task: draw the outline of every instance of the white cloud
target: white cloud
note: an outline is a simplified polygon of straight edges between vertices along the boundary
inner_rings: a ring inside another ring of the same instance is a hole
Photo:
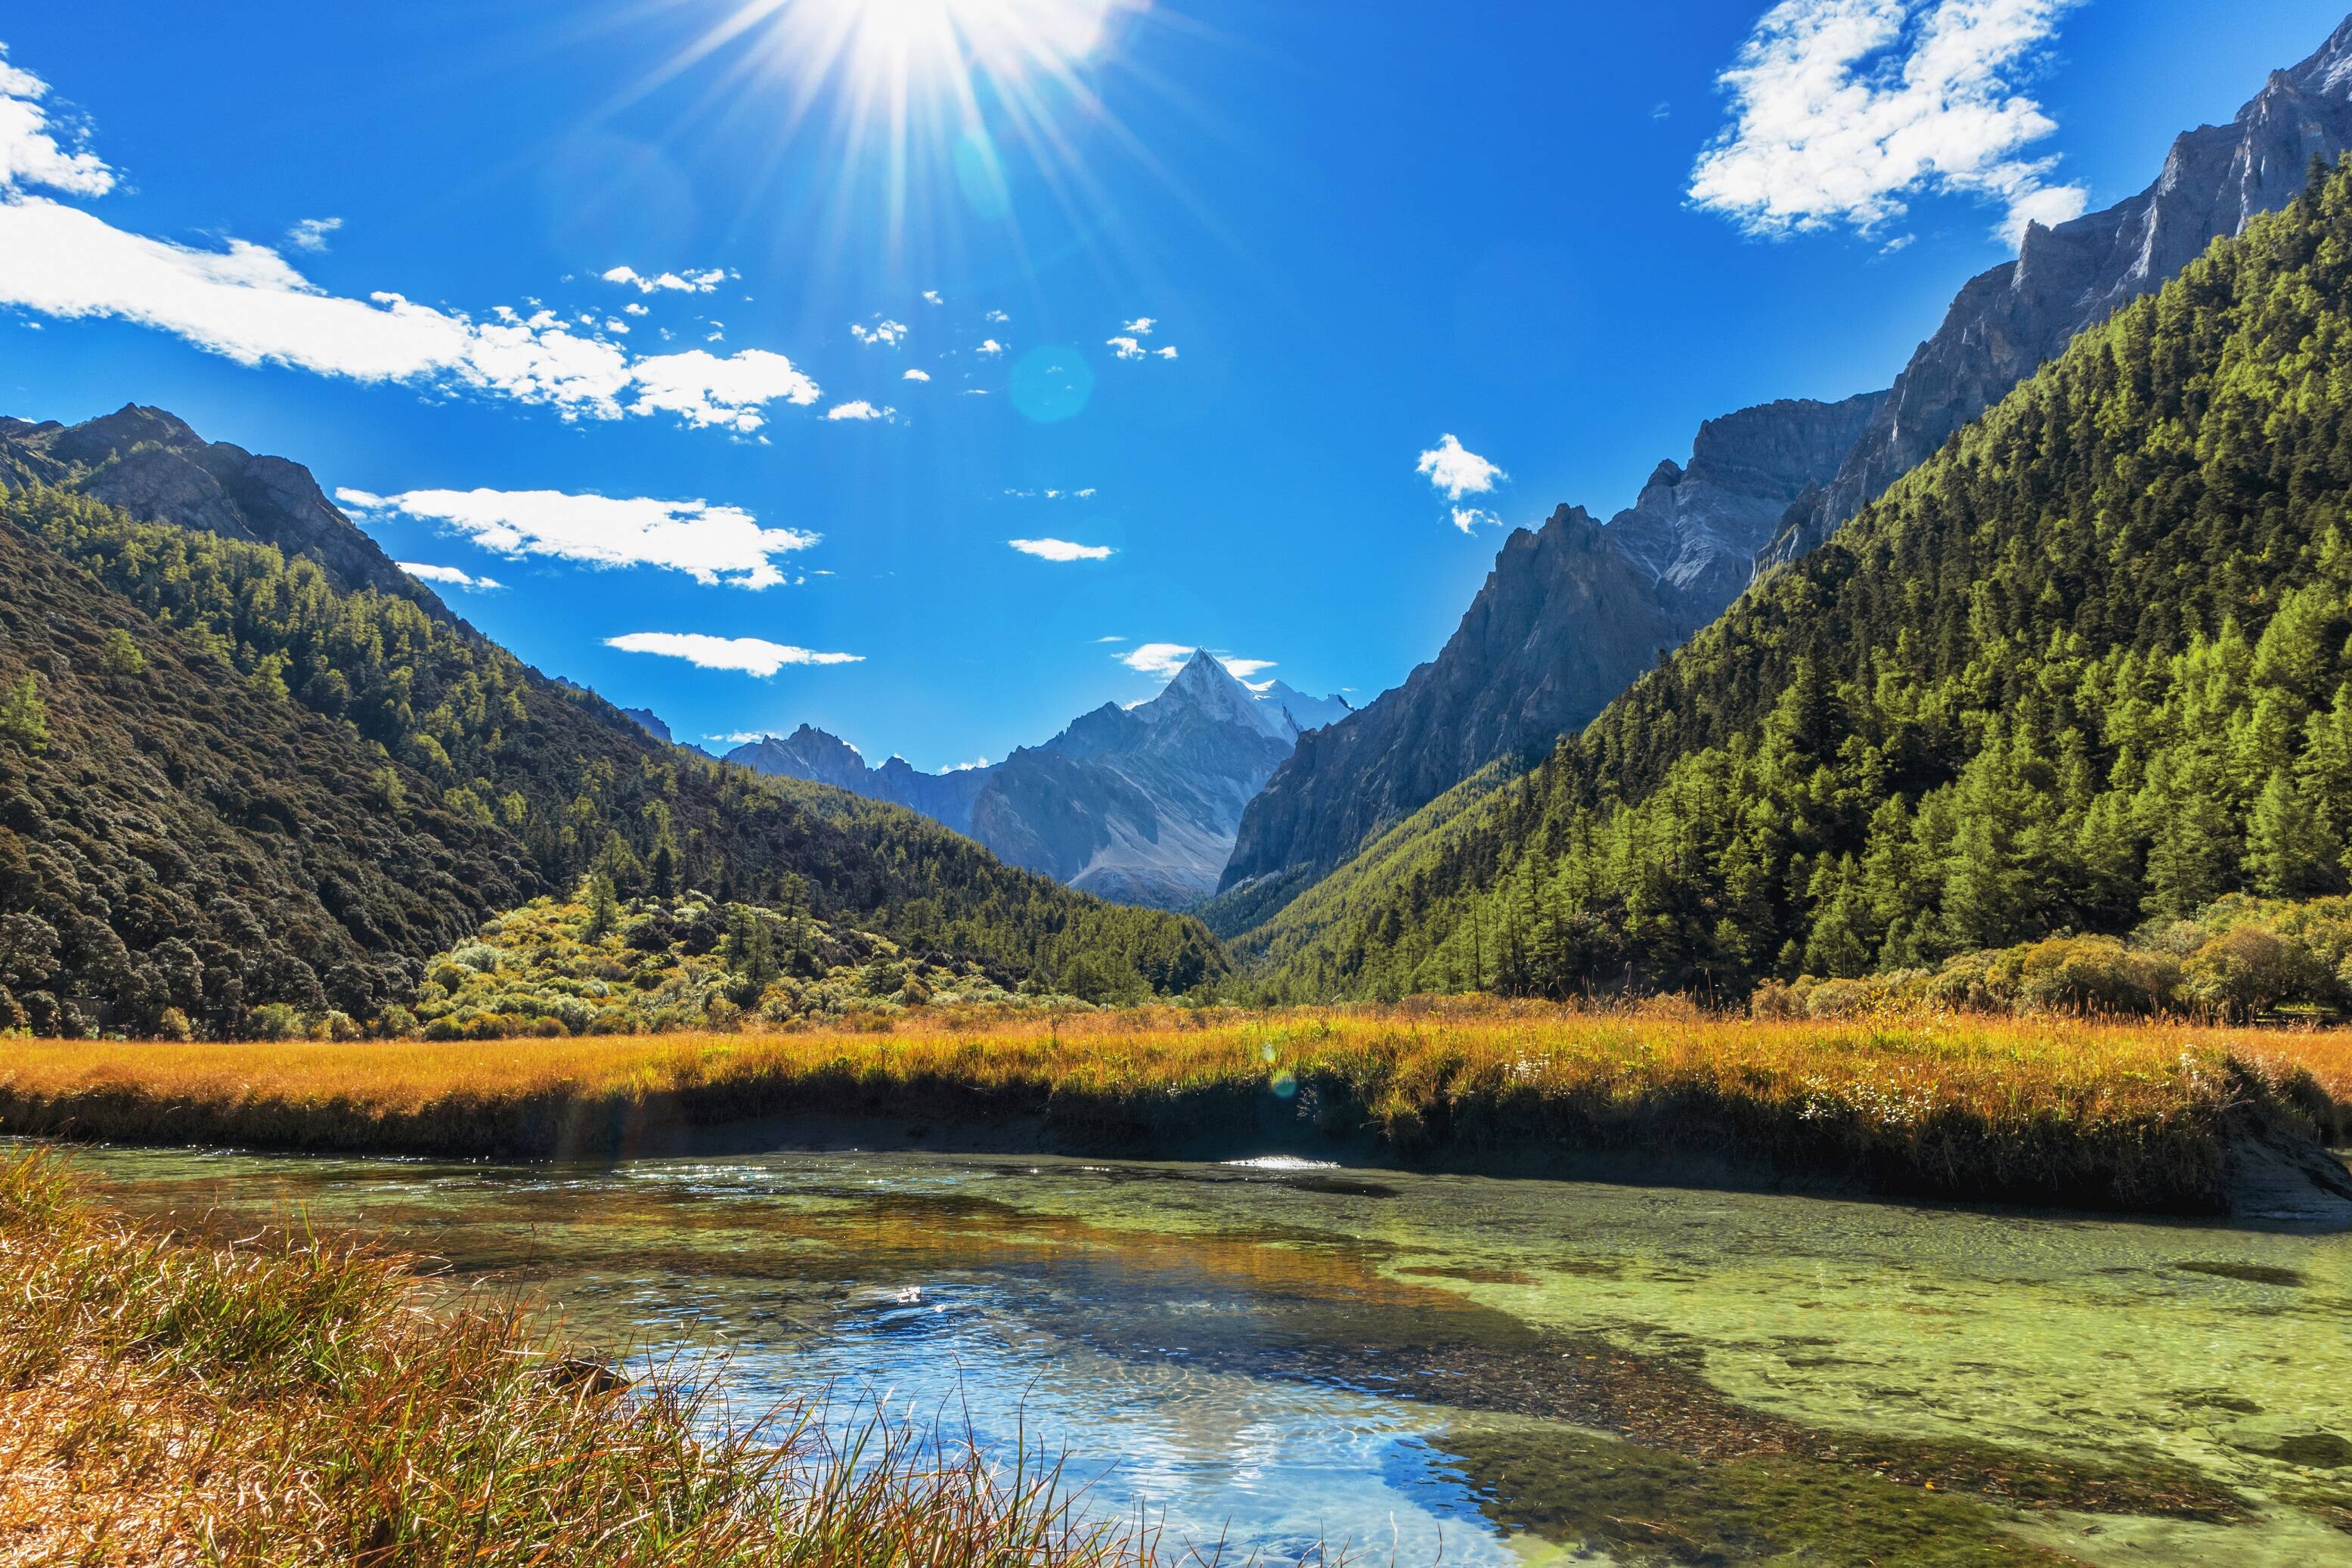
[[[0,195],[33,184],[84,196],[103,195],[116,184],[115,172],[95,154],[78,145],[70,152],[58,141],[58,133],[41,102],[50,90],[45,80],[7,62],[5,44],[0,44]]]
[[[1138,672],[1164,679],[1172,679],[1192,657],[1196,649],[1190,646],[1160,642],[1141,644],[1127,653],[1113,656],[1121,663]]]
[[[1093,639],[1096,645],[1106,645],[1124,642],[1129,639],[1121,635],[1112,635]]]
[[[1016,539],[1006,542],[1015,551],[1047,561],[1058,563],[1106,560],[1115,552],[1111,547],[1085,545],[1056,539]]]
[[[1501,516],[1488,510],[1473,507],[1457,507],[1452,509],[1452,521],[1454,526],[1465,534],[1470,533],[1479,525],[1503,526],[1504,520]]]
[[[937,290],[923,290],[921,297],[926,302],[934,305],[940,305],[944,302],[941,294]]]
[[[1419,454],[1416,471],[1429,478],[1433,487],[1456,502],[1465,494],[1490,492],[1507,475],[1495,463],[1465,448],[1453,434],[1443,435],[1437,447]]]
[[[895,346],[903,341],[909,329],[902,322],[877,317],[874,325],[869,326],[853,322],[849,328],[852,336],[859,342],[869,345],[877,344]]]
[[[1118,329],[1120,333],[1139,338],[1150,336],[1157,323],[1154,318],[1143,316],[1123,324]]]
[[[820,395],[817,385],[783,355],[753,350],[722,360],[703,353],[635,359],[621,345],[582,334],[544,309],[526,317],[504,306],[481,321],[380,291],[364,300],[320,291],[268,247],[231,239],[225,251],[198,249],[119,230],[94,215],[42,198],[23,196],[0,203],[0,301],[56,318],[115,317],[169,332],[243,364],[272,363],[363,382],[397,382],[488,394],[555,407],[567,417],[616,418],[667,410],[696,425],[749,431],[762,426],[768,403],[810,404]]]
[[[1145,351],[1135,338],[1127,336],[1116,336],[1106,340],[1107,345],[1113,347],[1117,358],[1129,361],[1143,359]]]
[[[908,368],[904,372],[901,379],[908,382],[928,383],[932,379],[929,373],[918,368]]]
[[[298,248],[311,252],[324,252],[329,248],[328,237],[344,226],[344,220],[339,216],[320,218],[307,218],[299,220],[288,232],[288,240]]]
[[[2058,221],[2080,214],[2087,195],[2080,187],[2046,184],[2056,160],[2022,158],[2022,149],[2053,132],[2056,125],[2020,87],[2042,63],[2061,19],[2079,0],[1783,0],[1762,17],[1719,83],[1732,100],[1733,121],[1696,162],[1688,195],[1696,205],[1727,214],[1751,235],[1778,236],[1849,225],[1866,237],[1906,214],[1907,198],[1922,193],[1970,195],[2005,206],[2003,232],[2021,235],[2026,220]]]
[[[632,301],[624,305],[622,309],[625,314],[636,317],[645,317],[650,313],[649,307],[639,301]]]
[[[1195,647],[1161,642],[1145,643],[1126,653],[1112,655],[1118,662],[1138,672],[1163,679],[1173,679],[1199,651]],[[1218,657],[1218,662],[1239,679],[1275,667],[1275,661]],[[1124,638],[1104,638],[1097,641],[1115,642]]]
[[[628,266],[617,266],[600,275],[604,281],[630,286],[646,294],[660,291],[710,293],[730,275],[722,268],[698,271],[689,270],[683,274],[667,271],[652,277],[643,276]]]
[[[752,637],[725,638],[693,633],[639,632],[607,638],[606,645],[618,650],[680,658],[704,668],[739,671],[767,679],[786,666],[838,665],[863,661],[863,656],[842,653],[820,652]]]
[[[702,501],[606,497],[551,491],[482,490],[415,490],[385,498],[366,497],[366,491],[338,490],[339,499],[363,510],[391,511],[438,524],[496,553],[514,557],[540,555],[609,567],[647,565],[682,572],[707,584],[763,589],[784,582],[777,559],[816,544],[820,536],[794,530],[764,528],[747,510]]]
[[[828,410],[824,417],[828,421],[890,421],[896,418],[896,409],[887,406],[878,407],[861,398],[837,405]]]
[[[369,510],[383,508],[389,504],[384,498],[373,492],[348,487],[339,487],[334,492],[336,499],[343,503],[345,507],[356,510]]]
[[[1158,357],[1171,361],[1176,360],[1180,356],[1177,348],[1172,345],[1164,345],[1153,351]]]
[[[980,357],[992,357],[1000,355],[1005,352],[1004,345],[993,338],[983,341],[975,352]]]
[[[473,591],[494,591],[502,588],[503,584],[489,577],[478,577],[455,567],[404,562],[397,562],[399,569],[420,581]]]
[[[994,324],[1008,323],[1011,319],[1008,313],[1001,310],[991,310],[984,314],[984,321]]]
[[[947,773],[951,773],[985,769],[992,765],[990,759],[983,755],[972,761],[950,765],[941,771]]]
[[[739,731],[708,734],[702,738],[707,741],[739,745],[753,743],[770,738],[768,731]]]

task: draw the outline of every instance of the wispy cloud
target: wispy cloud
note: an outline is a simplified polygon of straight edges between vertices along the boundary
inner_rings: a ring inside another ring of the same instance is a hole
[[[1417,462],[1417,472],[1429,478],[1433,487],[1452,500],[1459,501],[1464,495],[1491,492],[1497,482],[1508,477],[1500,467],[1481,456],[1467,450],[1453,434],[1444,434],[1436,447],[1420,453]]]
[[[1151,335],[1157,323],[1155,319],[1148,316],[1140,316],[1121,325],[1118,330],[1120,333],[1139,338],[1148,337]]]
[[[1465,534],[1473,532],[1479,526],[1504,526],[1504,520],[1500,515],[1489,510],[1474,507],[1457,507],[1452,509],[1451,515],[1454,525]]]
[[[852,322],[848,328],[854,339],[863,344],[895,346],[903,341],[909,330],[907,324],[877,316],[872,325]]]
[[[1765,14],[1718,82],[1732,101],[1732,121],[1696,162],[1688,195],[1696,206],[1723,212],[1750,234],[1774,237],[1846,225],[1869,237],[1906,215],[1908,199],[1921,194],[1966,194],[2003,206],[2001,231],[2015,240],[2029,221],[2057,223],[2080,214],[2088,197],[2083,187],[2048,183],[2057,160],[2025,158],[2022,151],[2057,128],[2034,99],[2020,89],[2043,62],[2061,19],[2080,0],[1785,0]]]
[[[935,289],[922,291],[921,297],[926,302],[935,306],[943,304],[944,300],[940,293]]]
[[[762,678],[772,677],[786,666],[827,666],[863,662],[863,656],[834,652],[821,652],[752,637],[726,638],[694,633],[638,632],[608,638],[605,645],[619,650],[684,659],[699,668],[742,672]]]
[[[985,769],[992,765],[990,759],[983,755],[972,761],[950,765],[943,769],[943,773],[951,773]]]
[[[354,489],[338,489],[337,498],[352,509],[369,513],[394,513],[438,525],[493,552],[511,557],[543,556],[606,567],[651,566],[685,573],[704,584],[764,589],[785,582],[777,561],[818,543],[818,534],[761,526],[751,512],[701,501],[608,497],[547,490],[507,491],[479,489],[468,491],[426,489],[383,498]]]
[[[1011,319],[1008,313],[1002,310],[991,310],[984,314],[984,321],[992,324],[1002,324],[1009,322]]]
[[[1200,650],[1195,646],[1150,641],[1113,658],[1132,670],[1160,679],[1173,679]],[[1240,679],[1275,667],[1275,661],[1217,656],[1220,664]],[[1105,638],[1098,641],[1110,642],[1126,640],[1122,638]]]
[[[1124,635],[1112,635],[1095,638],[1094,643],[1098,646],[1122,643],[1129,640]]]
[[[630,286],[646,294],[667,291],[703,294],[710,293],[730,276],[725,269],[715,268],[698,271],[689,270],[684,274],[666,271],[648,277],[625,265],[612,268],[601,275],[604,281]]]
[[[474,575],[456,567],[404,562],[394,563],[401,571],[424,582],[471,591],[494,591],[502,588],[503,584],[489,577]]]
[[[1020,552],[1051,562],[1061,563],[1108,560],[1115,552],[1111,547],[1086,545],[1057,539],[1015,539],[1007,542],[1010,547]]]
[[[299,220],[288,231],[287,239],[297,248],[316,253],[329,249],[329,237],[344,226],[344,221],[340,216],[321,218],[307,218]]]

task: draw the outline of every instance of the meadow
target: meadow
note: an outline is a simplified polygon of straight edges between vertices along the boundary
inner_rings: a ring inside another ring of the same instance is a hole
[[[723,1128],[793,1142],[821,1128],[914,1148],[983,1134],[1003,1149],[1174,1158],[1288,1152],[1447,1169],[1574,1175],[1612,1158],[1671,1178],[1674,1166],[1903,1194],[2153,1211],[2218,1212],[2228,1206],[2233,1150],[2352,1143],[2352,1033],[1924,1013],[1834,1020],[1724,1017],[1673,1002],[1613,1011],[1469,1000],[1270,1012],[1183,1008],[1011,1015],[922,1008],[847,1027],[485,1042],[382,1041],[249,1043],[14,1042],[0,1047],[0,1134],[309,1151],[538,1159],[598,1158],[683,1146]]]

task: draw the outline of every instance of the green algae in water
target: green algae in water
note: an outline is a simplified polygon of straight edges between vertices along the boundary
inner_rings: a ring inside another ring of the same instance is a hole
[[[824,1383],[935,1402],[965,1397],[1069,1452],[1110,1507],[1139,1500],[1187,1526],[1276,1550],[1348,1536],[1398,1562],[1499,1564],[1537,1538],[1626,1561],[1986,1562],[2352,1563],[2352,1477],[2284,1442],[2332,1430],[2352,1369],[2342,1302],[2352,1296],[2352,1243],[2343,1238],[1788,1197],[1380,1173],[1378,1197],[1342,1173],[860,1154],[533,1169],[109,1152],[90,1157],[149,1205],[244,1218],[301,1200],[324,1225],[385,1226],[467,1271],[528,1275],[593,1337],[659,1347],[725,1345],[749,1403]]]

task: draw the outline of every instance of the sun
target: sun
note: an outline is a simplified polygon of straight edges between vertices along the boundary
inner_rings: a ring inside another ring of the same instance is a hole
[[[981,70],[1002,79],[1065,69],[1091,57],[1103,44],[1113,6],[1112,0],[793,0],[785,9],[803,11],[818,33],[840,39],[849,66],[859,71]]]

